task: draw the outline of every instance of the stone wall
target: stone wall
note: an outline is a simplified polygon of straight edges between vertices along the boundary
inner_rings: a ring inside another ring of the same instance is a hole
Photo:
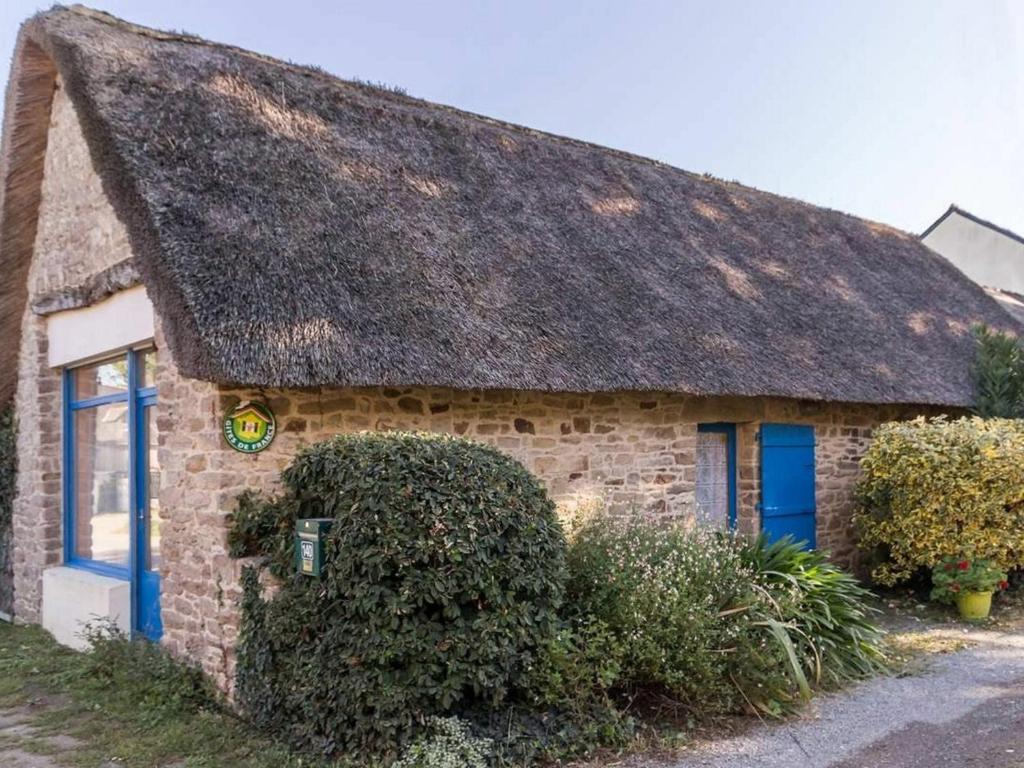
[[[126,230],[116,215],[102,188],[101,180],[95,171],[74,109],[59,80],[53,101],[33,262],[29,279],[30,304],[42,296],[64,292],[81,286],[106,269],[131,259],[131,251]]]
[[[240,565],[227,557],[225,539],[227,520],[242,489],[275,490],[279,474],[301,446],[339,433],[365,430],[414,429],[452,433],[487,442],[520,460],[542,480],[557,503],[564,508],[600,502],[620,511],[636,510],[668,518],[689,519],[693,512],[697,424],[704,422],[738,422],[738,518],[740,531],[756,532],[759,483],[757,428],[762,421],[814,424],[817,438],[818,544],[848,562],[855,553],[849,527],[858,458],[866,448],[872,426],[883,420],[914,415],[917,410],[812,403],[766,398],[699,398],[665,394],[596,394],[586,395],[406,388],[324,389],[315,391],[233,390],[180,377],[158,338],[158,415],[162,526],[164,641],[173,652],[196,660],[225,687],[230,686],[237,630]],[[278,436],[266,451],[251,456],[230,450],[220,433],[223,415],[235,402],[254,398],[270,403],[278,421]]]
[[[61,495],[61,374],[47,366],[46,318],[35,315],[30,307],[40,297],[80,287],[102,271],[131,257],[127,236],[103,192],[72,106],[59,82],[53,102],[34,255],[28,276],[29,300],[22,322],[19,356],[19,377],[16,398],[19,464],[18,493],[14,503],[12,526],[14,541],[14,611],[18,622],[37,623],[40,617],[42,570],[62,561]]]
[[[45,320],[27,313],[23,323],[19,360],[19,376],[15,404],[18,423],[17,441],[18,461],[17,494],[12,508],[14,613],[19,623],[39,623],[41,616],[42,573],[45,568],[62,562],[61,403],[61,383],[59,374],[48,367]]]

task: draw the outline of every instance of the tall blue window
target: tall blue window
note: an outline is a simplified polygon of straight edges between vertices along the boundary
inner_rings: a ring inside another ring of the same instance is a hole
[[[154,350],[132,350],[104,360],[64,371],[64,454],[65,564],[132,581],[132,626],[151,636],[159,636],[159,519],[157,513],[157,483],[150,480],[158,470],[153,422],[156,402]]]

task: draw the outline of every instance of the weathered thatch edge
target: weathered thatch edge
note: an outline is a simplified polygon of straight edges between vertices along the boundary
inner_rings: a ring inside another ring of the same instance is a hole
[[[155,287],[148,292],[156,310],[162,319],[165,337],[175,359],[182,370],[190,372],[202,368],[201,362],[216,357],[202,348],[202,337],[192,315],[188,310],[186,298],[178,289],[176,283],[160,271],[162,246],[155,223],[134,181],[134,177],[113,145],[112,134],[92,100],[87,95],[87,86],[80,74],[76,48],[58,36],[49,34],[45,27],[44,18],[49,12],[44,12],[27,21],[23,26],[19,36],[35,44],[51,58],[55,65],[53,82],[58,73],[78,118],[94,167],[112,207],[125,228],[135,261],[135,266],[144,283]],[[211,371],[210,379],[224,379],[224,371]],[[90,16],[104,16],[89,11]],[[4,391],[0,387],[0,400]]]
[[[16,42],[6,96],[0,162],[0,260],[4,274],[0,286],[0,327],[18,329],[19,333],[0,348],[0,403],[12,398],[16,389],[21,322],[28,298],[28,275],[36,236],[50,115],[58,74],[63,81],[80,122],[93,163],[112,206],[126,228],[133,254],[142,255],[129,270],[118,264],[113,274],[101,275],[89,285],[67,295],[48,297],[37,310],[42,313],[79,306],[140,281],[161,286],[150,295],[164,322],[169,346],[185,368],[195,368],[201,353],[195,348],[201,337],[172,281],[159,274],[160,243],[147,209],[112,144],[109,131],[85,92],[85,85],[77,71],[74,47],[47,33],[40,14],[23,23]],[[184,335],[192,339],[192,344],[178,344],[182,328],[188,329]]]
[[[86,307],[108,298],[116,293],[140,285],[141,279],[133,259],[125,259],[92,276],[80,285],[67,289],[39,296],[31,302],[31,310],[38,315],[46,315],[61,311]]]
[[[8,337],[0,350],[0,402],[8,402],[13,396],[16,388],[18,352],[21,322],[27,299],[27,277],[37,228],[41,186],[56,72],[53,61],[30,35],[22,32],[16,42],[6,96],[0,159],[0,260],[3,267],[3,278],[0,282],[0,327],[18,329],[13,338]]]

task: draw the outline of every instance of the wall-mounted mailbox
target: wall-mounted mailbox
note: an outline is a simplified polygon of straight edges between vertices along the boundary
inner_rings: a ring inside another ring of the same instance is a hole
[[[295,550],[296,569],[298,573],[309,576],[320,577],[323,570],[325,537],[334,522],[332,518],[314,518],[310,519],[301,519],[296,521]]]

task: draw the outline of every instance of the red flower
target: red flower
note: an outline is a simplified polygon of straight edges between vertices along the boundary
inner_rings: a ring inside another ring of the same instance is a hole
[[[966,570],[970,567],[970,563],[966,560],[962,560],[957,563],[957,567],[961,570]]]
[[[953,592],[959,592],[960,590],[960,585],[956,583],[952,583],[949,588]]]
[[[998,587],[1000,590],[1004,590],[1008,588],[1009,584],[1007,580],[1002,580],[998,583]]]

